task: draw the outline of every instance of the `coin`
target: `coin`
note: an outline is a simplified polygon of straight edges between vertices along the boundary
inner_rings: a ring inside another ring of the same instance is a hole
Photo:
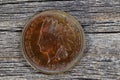
[[[84,33],[82,28],[80,24],[77,19],[65,12],[60,10],[46,10],[48,11],[44,11],[38,14],[37,14],[30,19],[25,26],[22,36],[22,44],[23,54],[25,58],[31,66],[40,71],[44,73],[59,73],[64,72],[70,69],[79,59],[82,56],[84,47]]]

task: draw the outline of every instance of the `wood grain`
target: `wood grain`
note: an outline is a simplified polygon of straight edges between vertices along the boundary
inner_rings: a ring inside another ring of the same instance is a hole
[[[105,80],[119,80],[120,78],[120,26],[120,1],[118,0],[94,0],[64,1],[47,1],[43,2],[38,0],[9,0],[1,0],[0,3],[0,80],[50,80],[48,79],[54,80],[58,79],[64,80],[62,79],[69,80],[73,79],[76,80],[98,80],[96,79]],[[32,16],[46,9],[58,9],[63,10],[69,13],[74,16],[79,20],[83,27],[86,35],[85,34],[86,42],[86,48],[84,52],[84,56],[81,60],[74,68],[63,74],[49,75],[43,74],[34,70],[29,65],[23,57],[22,55],[20,41],[21,43],[21,34],[25,24]]]

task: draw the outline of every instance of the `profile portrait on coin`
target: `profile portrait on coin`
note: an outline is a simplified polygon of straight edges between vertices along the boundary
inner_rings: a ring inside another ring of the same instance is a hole
[[[66,58],[70,56],[70,54],[73,54],[68,52],[72,51],[70,52],[75,51],[71,49],[73,49],[72,46],[69,45],[74,45],[74,41],[69,39],[69,37],[73,36],[72,35],[68,35],[72,32],[73,35],[74,33],[69,27],[68,29],[68,25],[64,25],[57,20],[53,18],[47,17],[46,18],[45,17],[41,26],[40,32],[39,34],[38,45],[40,49],[40,52],[45,55],[46,55],[47,59],[47,64],[53,63],[57,63],[57,62],[65,60]],[[73,37],[75,37],[74,34]]]

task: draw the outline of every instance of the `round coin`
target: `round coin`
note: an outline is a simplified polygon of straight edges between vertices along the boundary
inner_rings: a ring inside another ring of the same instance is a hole
[[[46,10],[48,11],[44,11],[32,17],[27,23],[23,31],[22,38],[22,45],[23,53],[25,58],[31,66],[40,71],[44,73],[59,73],[64,72],[71,68],[79,59],[82,56],[84,47],[84,33],[82,28],[79,22],[74,17],[63,11],[59,10]]]

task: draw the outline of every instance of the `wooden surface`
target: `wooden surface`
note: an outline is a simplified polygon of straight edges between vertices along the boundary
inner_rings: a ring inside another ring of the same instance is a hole
[[[0,0],[0,80],[53,80],[60,80],[58,79],[65,80],[116,80],[120,80],[120,0],[89,0],[61,1],[49,1],[40,0],[42,1],[36,0]],[[22,46],[20,45],[21,39],[21,34],[24,26],[27,21],[30,18],[37,13],[47,9],[60,9],[65,11],[78,18],[78,19],[81,23],[85,32],[86,44],[86,48],[84,52],[84,56],[78,64],[73,68],[64,74],[50,75],[43,74],[34,70],[31,68],[23,57],[22,54],[20,47]]]

